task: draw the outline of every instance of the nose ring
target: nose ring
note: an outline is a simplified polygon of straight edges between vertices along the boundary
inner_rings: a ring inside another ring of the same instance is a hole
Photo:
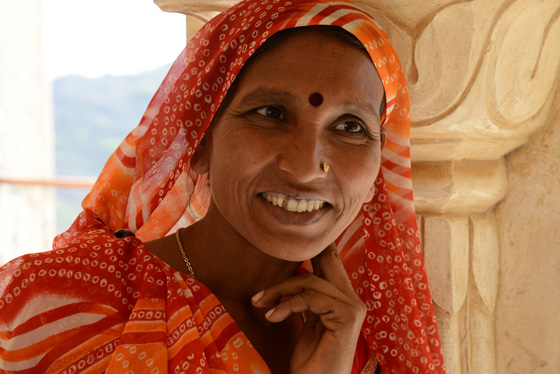
[[[323,162],[321,165],[322,169],[325,173],[328,173],[329,169],[329,165],[328,164]]]

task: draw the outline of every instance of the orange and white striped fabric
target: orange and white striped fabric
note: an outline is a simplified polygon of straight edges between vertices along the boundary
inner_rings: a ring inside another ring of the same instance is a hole
[[[216,298],[204,287],[191,278],[174,271],[146,250],[139,240],[133,237],[117,238],[105,228],[97,229],[89,227],[66,248],[44,253],[28,255],[11,262],[2,269],[3,279],[0,307],[1,323],[0,372],[5,373],[202,373],[232,373],[236,372],[267,373],[267,366]],[[84,212],[80,218],[86,221],[96,219]]]
[[[84,210],[69,230],[55,238],[54,251],[24,256],[9,263],[0,270],[0,373],[237,373],[269,373],[267,366],[216,298],[201,283],[170,268],[146,250],[141,242],[165,236],[204,217],[210,196],[207,176],[197,176],[190,170],[189,160],[217,111],[231,85],[252,53],[273,34],[284,29],[314,25],[340,26],[356,36],[366,48],[383,82],[387,103],[382,123],[388,139],[382,154],[382,166],[376,181],[376,194],[336,242],[353,287],[369,308],[361,333],[385,373],[445,373],[431,297],[428,289],[414,212],[410,168],[409,128],[410,124],[408,91],[400,63],[385,34],[365,10],[348,1],[304,0],[258,0],[241,2],[212,20],[194,37],[176,61],[151,102],[138,127],[133,130],[110,158],[94,187],[83,203]],[[112,233],[121,227],[134,232],[136,237],[116,238]]]

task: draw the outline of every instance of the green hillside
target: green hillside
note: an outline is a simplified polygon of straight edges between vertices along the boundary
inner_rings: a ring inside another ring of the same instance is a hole
[[[56,79],[53,83],[53,90],[56,149],[56,174],[60,176],[97,176],[108,158],[122,140],[139,122],[148,104],[170,67],[165,66],[158,69],[137,75],[125,76],[113,76],[109,75],[93,79],[76,76],[67,76]],[[57,189],[57,233],[66,230],[81,209],[80,202],[88,191],[72,189]]]

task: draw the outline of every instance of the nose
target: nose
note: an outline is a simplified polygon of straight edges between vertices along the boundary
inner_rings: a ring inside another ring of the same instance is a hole
[[[284,143],[282,149],[277,158],[277,164],[279,169],[292,175],[298,181],[302,183],[307,183],[317,179],[324,179],[328,174],[322,164],[329,163],[326,156],[324,140],[320,139],[317,133],[313,131],[300,131],[287,139]]]

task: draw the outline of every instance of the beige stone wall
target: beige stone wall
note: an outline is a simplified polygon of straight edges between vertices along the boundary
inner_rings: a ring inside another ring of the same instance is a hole
[[[51,179],[54,172],[54,136],[50,87],[44,73],[42,34],[42,25],[41,0],[19,0],[17,1],[0,1],[0,179]],[[50,248],[55,231],[54,226],[55,218],[54,195],[52,188],[0,182],[0,265],[4,262],[24,253],[41,251]]]
[[[418,220],[423,242],[427,271],[434,300],[448,374],[472,374],[559,373],[560,275],[559,235],[554,228],[560,225],[559,196],[559,99],[553,100],[558,86],[560,67],[560,1],[554,0],[355,0],[370,8],[393,42],[407,77],[411,99],[413,179]],[[163,10],[181,12],[200,18],[236,1],[155,0]],[[529,142],[526,146],[506,158],[507,154]],[[532,136],[548,122],[545,129]]]
[[[560,90],[556,97],[550,117],[545,127],[532,137],[529,143],[508,156],[507,161],[509,189],[507,195],[496,210],[500,239],[500,284],[496,309],[496,333],[498,374],[560,374]]]

